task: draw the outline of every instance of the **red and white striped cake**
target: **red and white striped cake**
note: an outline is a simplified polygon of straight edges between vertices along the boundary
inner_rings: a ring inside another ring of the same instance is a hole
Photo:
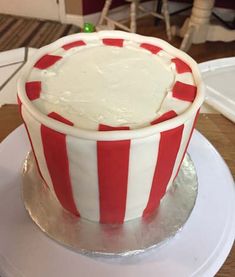
[[[18,83],[18,97],[20,109],[36,160],[39,172],[46,185],[65,209],[77,216],[103,223],[123,223],[124,221],[152,214],[158,207],[161,199],[177,175],[187,149],[204,96],[201,78],[196,64],[189,56],[161,40],[118,31],[104,31],[97,33],[87,34],[83,33],[65,37],[39,50],[34,58],[28,62]]]

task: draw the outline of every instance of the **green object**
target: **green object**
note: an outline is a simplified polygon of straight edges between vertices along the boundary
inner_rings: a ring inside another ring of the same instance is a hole
[[[91,23],[84,23],[83,30],[83,32],[88,33],[90,33],[95,31],[95,26]]]

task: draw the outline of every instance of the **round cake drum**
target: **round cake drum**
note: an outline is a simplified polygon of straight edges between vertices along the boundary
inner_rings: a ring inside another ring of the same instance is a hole
[[[174,236],[183,226],[189,217],[196,201],[198,184],[195,168],[189,154],[185,157],[178,175],[172,186],[161,201],[160,207],[154,215],[146,219],[138,219],[129,221],[121,225],[111,225],[101,224],[89,221],[73,216],[63,209],[44,184],[38,173],[33,155],[30,153],[26,158],[23,169],[23,199],[25,206],[34,222],[50,237],[56,241],[80,253],[92,255],[119,255],[123,256],[137,254],[150,248],[158,246]]]

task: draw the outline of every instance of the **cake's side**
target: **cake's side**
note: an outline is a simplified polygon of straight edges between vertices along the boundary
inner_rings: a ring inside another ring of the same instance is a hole
[[[39,167],[46,183],[50,189],[57,197],[62,206],[74,214],[79,215],[90,220],[97,221],[104,223],[121,223],[124,221],[148,215],[155,211],[168,186],[170,186],[178,171],[186,150],[186,148],[193,130],[196,114],[184,124],[172,129],[145,138],[119,141],[94,141],[81,139],[59,133],[40,124],[23,108],[22,113],[24,120],[27,124],[34,151],[36,155]]]
[[[155,211],[166,190],[172,183],[178,172],[192,134],[195,122],[203,97],[200,75],[195,64],[189,59],[187,65],[187,55],[183,63],[183,69],[179,64],[180,55],[176,49],[174,57],[178,57],[174,62],[177,70],[183,75],[191,71],[195,79],[195,85],[193,90],[187,86],[179,85],[179,80],[176,81],[171,92],[172,98],[177,97],[188,103],[189,107],[186,111],[179,115],[174,111],[174,105],[146,127],[132,130],[128,127],[111,127],[103,124],[99,124],[99,130],[86,131],[73,126],[74,122],[53,111],[46,116],[41,113],[30,102],[35,100],[40,90],[38,83],[34,83],[30,94],[22,84],[22,79],[25,86],[26,73],[19,83],[19,98],[22,116],[28,131],[29,136],[38,165],[39,171],[47,186],[56,197],[64,208],[76,215],[87,219],[104,223],[122,223],[127,220],[149,215]],[[102,32],[101,37],[110,36],[135,38],[141,42],[149,39],[136,35],[119,32]],[[158,46],[159,40],[151,38],[151,43]],[[174,48],[163,42],[168,49]],[[66,41],[60,41],[59,45],[63,45]],[[80,38],[80,34],[73,38]],[[32,61],[33,66],[36,61]],[[30,64],[26,70],[30,69]]]

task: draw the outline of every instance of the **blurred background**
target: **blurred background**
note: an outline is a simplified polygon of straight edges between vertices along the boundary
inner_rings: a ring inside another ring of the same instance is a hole
[[[170,43],[187,51],[199,62],[221,57],[234,56],[235,52],[235,33],[234,29],[235,25],[235,1],[227,0],[206,1],[202,0],[153,1],[119,0],[108,1],[102,0],[43,0],[39,1],[21,0],[22,1],[14,0],[8,1],[4,0],[0,0],[0,51],[8,50],[26,46],[38,48],[51,42],[62,36],[81,31],[86,21],[97,26],[101,18],[101,13],[105,6],[111,2],[106,15],[112,22],[105,20],[102,21],[101,29],[120,29],[119,26],[114,26],[110,23],[123,23],[127,26],[132,23],[136,24],[135,32],[142,34],[168,39],[165,24],[165,18],[166,11],[169,15],[169,21],[172,38]],[[188,40],[182,47],[183,39],[187,32],[187,20],[192,14],[194,4],[194,23],[199,27],[197,32],[189,31]],[[156,12],[162,19],[156,18],[147,12]],[[209,22],[216,26],[219,29],[209,26]],[[134,19],[131,15],[131,7],[132,5],[132,14],[135,13]],[[140,4],[145,13],[138,8]],[[207,31],[212,35],[206,35]],[[205,33],[203,36],[198,33]],[[212,43],[208,41],[217,41]],[[133,8],[133,1],[135,5]]]

